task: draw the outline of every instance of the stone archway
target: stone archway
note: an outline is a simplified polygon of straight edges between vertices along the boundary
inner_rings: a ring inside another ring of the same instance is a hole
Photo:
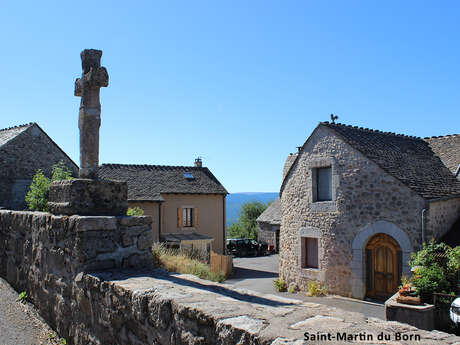
[[[366,292],[365,255],[365,251],[366,245],[370,238],[379,233],[387,234],[397,241],[402,251],[402,274],[410,275],[410,268],[408,262],[410,259],[410,255],[413,250],[411,243],[406,233],[393,223],[385,221],[376,221],[376,222],[366,226],[355,236],[352,244],[353,258],[351,263],[352,279],[352,296],[356,298],[364,299]]]

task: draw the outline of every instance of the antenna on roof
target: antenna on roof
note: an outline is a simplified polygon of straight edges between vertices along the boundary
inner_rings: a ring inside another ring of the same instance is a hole
[[[336,121],[339,117],[336,115],[332,114],[330,115],[331,121],[332,122],[330,123],[335,124],[335,119]]]

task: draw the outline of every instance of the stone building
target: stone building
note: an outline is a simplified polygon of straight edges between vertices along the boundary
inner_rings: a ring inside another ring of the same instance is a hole
[[[30,123],[23,125],[17,126],[0,130],[0,207],[17,210],[26,209],[25,197],[34,176],[38,169],[42,170],[46,176],[50,177],[52,165],[62,160],[75,176],[78,172],[78,167],[72,160],[46,133],[37,123]]]
[[[270,204],[270,206],[257,218],[258,230],[258,241],[266,242],[268,244],[269,248],[273,248],[276,253],[280,252],[279,251],[279,241],[281,221],[281,210],[280,199],[278,198]]]
[[[98,171],[99,178],[128,182],[128,201],[129,207],[139,207],[144,210],[144,214],[151,216],[155,242],[164,242],[173,247],[189,248],[206,251],[212,250],[220,254],[224,254],[226,236],[225,231],[225,223],[226,219],[225,206],[227,191],[207,167],[202,167],[201,159],[197,159],[194,166],[131,165],[127,164],[103,164]]]
[[[288,282],[294,282],[304,291],[311,280],[324,283],[330,292],[357,298],[372,297],[385,297],[395,292],[402,274],[410,274],[409,261],[411,253],[419,249],[424,242],[432,238],[439,239],[452,228],[460,214],[460,184],[455,175],[460,159],[460,136],[435,137],[426,139],[325,122],[319,124],[301,148],[295,158],[289,156],[281,188],[280,276]]]

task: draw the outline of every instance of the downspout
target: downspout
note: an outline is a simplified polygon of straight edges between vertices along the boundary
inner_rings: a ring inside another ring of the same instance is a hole
[[[425,216],[426,208],[424,208],[421,213],[421,239],[422,239],[421,243],[421,247],[423,247],[423,245],[425,242]]]

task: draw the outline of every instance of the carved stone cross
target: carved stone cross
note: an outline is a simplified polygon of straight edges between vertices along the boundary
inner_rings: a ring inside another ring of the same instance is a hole
[[[81,101],[79,115],[80,145],[80,166],[79,177],[82,178],[96,179],[99,162],[99,131],[101,120],[100,87],[107,87],[109,78],[106,68],[101,66],[100,61],[102,54],[102,50],[89,49],[85,49],[80,54],[82,61],[82,76],[75,81],[75,96],[81,96]]]

